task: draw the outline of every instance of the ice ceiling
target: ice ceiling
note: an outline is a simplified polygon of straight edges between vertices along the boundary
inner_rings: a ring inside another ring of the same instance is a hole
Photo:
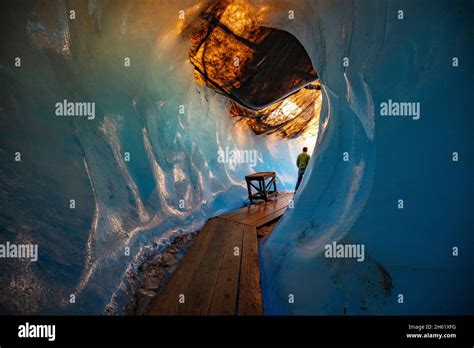
[[[191,43],[189,58],[194,67],[195,81],[231,98],[231,113],[238,121],[248,125],[257,134],[276,134],[285,138],[295,138],[302,135],[316,135],[321,107],[321,95],[320,86],[317,82],[317,74],[305,49],[295,37],[288,32],[259,25],[260,14],[268,9],[264,6],[258,9],[250,3],[236,0],[211,1],[190,25],[183,32],[183,37],[190,37]]]

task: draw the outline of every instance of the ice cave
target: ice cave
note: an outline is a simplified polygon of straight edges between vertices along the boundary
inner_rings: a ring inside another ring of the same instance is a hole
[[[264,315],[445,315],[474,314],[474,242],[473,119],[469,111],[472,96],[473,1],[455,1],[446,6],[432,1],[342,0],[214,0],[144,1],[57,0],[48,2],[25,1],[0,5],[1,48],[0,57],[1,100],[0,105],[0,243],[33,243],[39,247],[36,262],[5,258],[0,260],[0,314],[122,314],[133,292],[130,277],[145,256],[159,254],[177,238],[199,231],[209,218],[240,208],[248,196],[244,177],[253,172],[276,171],[278,189],[293,193],[297,175],[295,160],[303,145],[310,148],[311,161],[293,203],[270,234],[258,243]],[[364,260],[326,258],[327,246],[345,244],[364,245]],[[243,160],[220,160],[219,154],[232,153],[256,154]],[[68,102],[74,103],[74,112],[68,113]],[[381,112],[382,104],[389,105],[387,112]]]

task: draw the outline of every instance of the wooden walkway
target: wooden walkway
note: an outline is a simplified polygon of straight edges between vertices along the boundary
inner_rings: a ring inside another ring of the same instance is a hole
[[[263,313],[258,251],[257,229],[279,218],[285,211],[293,195],[289,193],[282,193],[274,200],[263,204],[253,205],[210,219],[195,239],[189,251],[183,259],[167,284],[151,304],[147,312],[148,315],[259,315]]]

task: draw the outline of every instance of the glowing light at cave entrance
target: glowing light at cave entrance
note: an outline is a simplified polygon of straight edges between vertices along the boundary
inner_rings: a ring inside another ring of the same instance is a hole
[[[305,138],[317,136],[319,127],[319,117],[322,105],[322,94],[319,85],[314,84],[302,89],[290,96],[261,110],[253,110],[247,109],[235,102],[231,101],[231,108],[230,112],[232,116],[237,118],[239,122],[244,122],[257,134],[275,134],[285,138],[295,138],[301,136]]]
[[[317,136],[321,106],[321,93],[317,74],[305,49],[294,36],[286,32],[271,28],[260,26],[258,20],[263,14],[252,5],[236,0],[212,1],[187,28],[185,32],[191,42],[189,53],[190,62],[195,66],[194,77],[196,82],[229,97],[231,101],[230,114],[249,126],[257,134],[275,134],[286,138],[306,137]]]

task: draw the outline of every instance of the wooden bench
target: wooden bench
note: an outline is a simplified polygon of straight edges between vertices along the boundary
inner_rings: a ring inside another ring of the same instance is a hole
[[[259,172],[246,176],[245,179],[247,184],[249,199],[251,203],[254,203],[254,200],[264,200],[266,203],[270,198],[278,195],[276,184],[276,177],[275,172]],[[254,183],[255,181],[258,185],[258,188]],[[256,192],[253,191],[256,190]]]

